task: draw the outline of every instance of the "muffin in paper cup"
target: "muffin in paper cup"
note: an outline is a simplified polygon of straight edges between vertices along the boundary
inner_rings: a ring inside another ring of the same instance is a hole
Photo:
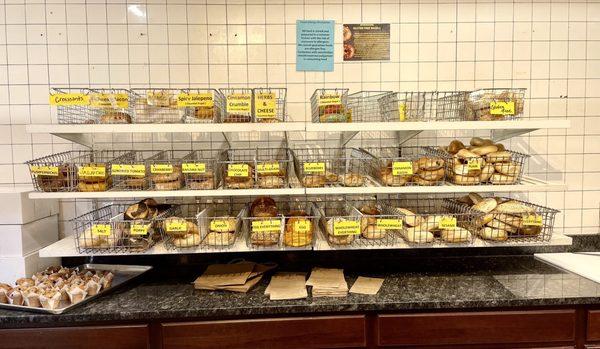
[[[12,291],[12,287],[10,285],[2,283],[0,283],[0,304],[7,304],[9,303],[9,299],[8,294]]]
[[[67,293],[69,297],[71,304],[76,304],[80,302],[87,296],[87,292],[83,289],[83,286],[79,285],[73,285],[68,289]]]
[[[24,291],[24,303],[26,306],[33,307],[37,308],[42,307],[40,300],[40,294],[39,296],[40,290],[36,287],[30,287],[30,288]]]
[[[40,302],[42,306],[44,309],[53,310],[57,309],[61,307],[61,292],[57,290],[47,290],[44,294],[40,295]]]
[[[24,298],[22,290],[18,287],[12,290],[8,295],[9,304],[16,305],[21,305],[21,307],[24,303]]]

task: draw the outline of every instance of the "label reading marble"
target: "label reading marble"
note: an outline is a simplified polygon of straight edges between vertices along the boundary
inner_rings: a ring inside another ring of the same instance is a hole
[[[333,235],[339,236],[344,235],[359,235],[360,233],[360,222],[358,221],[336,221],[333,225]]]

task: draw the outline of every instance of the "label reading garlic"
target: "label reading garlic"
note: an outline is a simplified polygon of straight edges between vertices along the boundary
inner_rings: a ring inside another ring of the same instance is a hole
[[[293,226],[293,230],[294,232],[303,233],[309,233],[312,229],[311,230],[312,226],[311,221],[307,220],[302,219],[304,220],[295,220]]]
[[[98,177],[102,178],[106,176],[106,167],[104,166],[83,166],[78,168],[78,176],[81,177]]]
[[[257,173],[262,174],[276,174],[280,172],[280,168],[279,163],[275,162],[276,163],[258,163],[256,167],[256,169]]]
[[[95,93],[90,95],[90,106],[94,107],[105,108],[118,108],[125,109],[129,107],[129,96],[125,93],[110,94],[102,93]]]
[[[226,101],[226,109],[227,113],[237,112],[242,113],[251,113],[251,94],[247,93],[240,93],[238,94],[231,94],[227,96]]]
[[[481,161],[478,159],[469,159],[467,163],[468,170],[481,170]]]
[[[267,220],[258,220],[252,221],[252,232],[279,232],[281,229],[281,220],[277,219],[271,219]]]
[[[167,232],[183,232],[187,231],[187,222],[183,220],[179,221],[170,221],[166,222],[166,227],[165,227]]]
[[[183,163],[182,166],[182,172],[185,173],[200,173],[198,174],[206,173],[206,164],[204,163]]]
[[[439,221],[438,226],[439,229],[448,230],[455,229],[457,226],[457,221],[456,217],[449,217],[445,216],[447,217],[441,217]]]
[[[130,235],[147,235],[150,227],[150,224],[132,224],[130,227]]]
[[[90,104],[90,96],[80,93],[58,93],[49,95],[49,101],[50,105],[61,106],[86,106]]]
[[[215,219],[210,222],[210,229],[211,231],[222,232],[226,232],[230,231],[228,221],[224,220]]]
[[[56,177],[58,176],[59,168],[56,166],[40,166],[32,165],[31,167],[30,165],[30,170],[34,175],[51,176]]]
[[[111,174],[118,176],[136,176],[140,177],[145,176],[146,168],[145,170],[145,165],[119,164],[111,164]]]
[[[265,119],[272,118],[276,118],[276,98],[275,93],[256,93],[254,100],[254,109],[255,117]]]
[[[152,164],[151,167],[151,173],[154,174],[168,174],[173,173],[173,165],[169,164]]]
[[[377,229],[386,230],[400,230],[403,228],[403,224],[401,219],[383,218],[379,219],[379,217],[376,221],[376,227]]]
[[[91,227],[91,229],[92,235],[99,236],[110,236],[112,232],[111,226],[108,224],[96,224]]]
[[[305,174],[325,174],[325,163],[323,162],[305,162],[303,165],[303,169]]]
[[[525,216],[524,214],[522,221],[524,226],[542,226],[542,223],[543,219],[541,215],[535,214],[526,214]]]
[[[214,105],[214,99],[212,93],[181,93],[177,95],[177,107],[201,107],[212,108]]]
[[[360,233],[360,222],[358,221],[336,221],[333,225],[333,235],[339,236],[340,235],[359,235]]]
[[[506,102],[499,102],[493,101],[491,102],[490,103],[490,114],[493,115],[515,115],[515,105],[514,101]]]
[[[406,162],[394,161],[392,164],[392,175],[396,176],[403,175],[412,175],[413,173],[413,167],[412,162]]]
[[[318,97],[318,106],[335,105],[341,105],[341,98],[339,94],[325,94]]]
[[[406,103],[404,102],[399,102],[398,105],[399,121],[401,121],[401,122],[406,120]]]
[[[229,164],[227,168],[227,173],[228,177],[249,177],[249,165],[247,164]]]

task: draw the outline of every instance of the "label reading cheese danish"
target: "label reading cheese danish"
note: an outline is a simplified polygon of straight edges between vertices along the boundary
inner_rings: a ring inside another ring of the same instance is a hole
[[[403,228],[403,224],[401,219],[381,218],[383,219],[377,219],[376,221],[376,225],[377,229],[388,230],[400,230]]]
[[[479,159],[469,159],[467,163],[468,170],[481,170],[481,163]]]
[[[110,236],[112,232],[112,230],[111,225],[107,224],[94,224],[91,229],[92,235],[97,236]]]
[[[252,231],[255,232],[277,232],[281,230],[281,220],[277,219],[271,219],[269,220],[258,220],[252,221]]]
[[[333,225],[333,235],[359,235],[360,233],[360,222],[358,221],[336,221]]]
[[[308,233],[311,231],[312,225],[310,221],[308,220],[295,220],[293,226],[293,230],[294,232],[303,233]]]
[[[305,174],[325,174],[325,163],[323,162],[305,162],[303,165],[303,169]]]
[[[247,93],[241,93],[239,94],[231,94],[227,96],[226,101],[226,111],[229,113],[235,112],[234,113],[240,112],[239,113],[251,113],[251,94]]]
[[[203,174],[201,173],[206,173],[206,164],[204,163],[183,163],[182,166],[182,172],[185,173],[198,173]]]
[[[247,164],[229,164],[228,167],[227,173],[228,177],[249,177],[249,165]]]
[[[78,168],[78,176],[83,177],[98,177],[102,178],[106,176],[106,167],[104,166],[83,166]]]
[[[105,108],[122,108],[124,109],[129,107],[129,96],[124,93],[110,94],[100,93],[90,94],[90,106],[94,107]]]
[[[325,94],[318,97],[318,106],[333,105],[341,105],[341,98],[339,94]]]
[[[257,164],[256,169],[257,173],[262,174],[276,174],[280,172],[280,168],[279,163],[261,163]]]
[[[526,214],[525,216],[524,214],[522,221],[524,226],[542,226],[542,223],[543,219],[541,215],[533,214]]]
[[[490,102],[490,114],[493,115],[514,115],[515,113],[515,105],[514,101],[506,102],[497,102],[494,101]]]
[[[445,216],[447,217],[441,217],[438,224],[439,229],[449,230],[454,229],[457,227],[457,221],[456,217],[449,217]]]
[[[413,173],[413,167],[412,162],[404,162],[394,161],[392,164],[392,175],[396,176],[403,175],[412,175]]]
[[[136,176],[140,177],[145,176],[146,170],[145,165],[121,164],[111,164],[111,174],[118,176]]]
[[[173,173],[173,165],[169,164],[152,164],[151,167],[151,173],[154,174],[168,174]]]
[[[230,231],[228,222],[224,220],[215,219],[210,222],[210,229],[211,231],[222,232],[226,232]]]
[[[254,100],[254,110],[256,118],[275,118],[276,114],[276,98],[275,93],[256,93]]]
[[[179,221],[170,221],[166,222],[166,227],[165,227],[167,232],[183,232],[187,231],[187,222],[183,220]]]
[[[130,235],[147,235],[150,227],[150,224],[132,224],[130,227]]]
[[[401,121],[401,122],[406,120],[406,103],[404,102],[400,102],[398,103],[399,121]]]
[[[56,177],[58,176],[59,168],[56,166],[37,166],[34,165],[30,166],[30,171],[35,175],[52,176]]]
[[[177,97],[177,107],[203,107],[212,108],[214,105],[214,99],[212,93],[180,93]]]
[[[58,93],[56,94],[51,94],[49,98],[50,105],[61,106],[86,106],[90,104],[90,96],[80,93]]]

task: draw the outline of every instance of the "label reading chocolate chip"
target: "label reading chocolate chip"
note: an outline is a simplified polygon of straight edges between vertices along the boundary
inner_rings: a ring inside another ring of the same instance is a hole
[[[276,117],[276,98],[275,93],[256,93],[254,100],[254,113],[256,118],[267,119]]]
[[[305,174],[325,174],[325,163],[323,162],[305,162],[303,165],[303,169]]]
[[[166,222],[166,227],[165,227],[167,232],[183,232],[187,231],[187,222],[183,220],[179,221],[170,221]]]
[[[50,105],[61,106],[86,106],[90,104],[90,96],[80,93],[57,93],[55,94],[51,94],[49,98]]]
[[[37,166],[34,165],[30,166],[30,171],[35,175],[51,176],[56,177],[58,176],[59,168],[56,166]]]
[[[111,174],[118,176],[145,176],[146,168],[145,170],[145,165],[121,164],[111,164]]]
[[[493,115],[515,115],[515,105],[514,101],[506,102],[497,101],[497,102],[493,101],[491,102],[490,103],[490,114]]]
[[[456,229],[457,225],[457,221],[456,217],[452,217],[444,216],[446,217],[441,217],[438,223],[438,225],[439,229],[448,230]]]
[[[151,173],[154,174],[168,174],[173,173],[173,165],[169,164],[152,164],[151,167]]]
[[[104,166],[83,166],[78,168],[78,176],[81,177],[97,177],[104,178],[106,175],[106,167]]]
[[[255,232],[277,232],[281,230],[281,220],[277,219],[270,219],[268,220],[256,220],[252,221],[252,231]]]
[[[92,235],[97,236],[110,236],[112,232],[112,230],[111,225],[107,224],[95,224],[91,227]]]
[[[201,107],[212,108],[214,105],[214,99],[212,93],[180,93],[177,97],[177,107]]]
[[[231,94],[227,96],[226,101],[226,109],[227,113],[237,112],[242,113],[251,113],[251,94],[247,93],[240,93],[238,94]]]
[[[339,236],[342,235],[359,235],[360,233],[360,222],[358,221],[336,221],[333,225],[333,235]]]
[[[542,226],[542,222],[543,220],[542,215],[534,214],[525,214],[522,221],[524,226]]]
[[[320,106],[333,105],[341,105],[341,98],[339,94],[325,94],[318,97],[318,105]]]
[[[469,170],[481,170],[481,161],[478,159],[469,159],[467,163],[468,169]]]
[[[396,161],[395,160],[392,164],[392,175],[396,176],[403,175],[412,175],[413,173],[413,167],[412,162]]]
[[[262,174],[276,174],[280,172],[280,168],[279,163],[258,163],[256,167],[256,169],[257,173]]]
[[[379,217],[376,221],[376,225],[377,229],[386,230],[400,230],[403,228],[403,224],[401,219],[383,218],[379,219]]]
[[[229,164],[228,167],[228,177],[249,177],[249,165],[247,164]]]
[[[183,163],[182,166],[182,172],[185,173],[198,173],[203,174],[201,173],[206,173],[206,164],[204,163]]]
[[[130,235],[136,235],[140,236],[147,235],[150,227],[150,224],[139,224],[135,223],[137,224],[131,224],[130,229]]]

